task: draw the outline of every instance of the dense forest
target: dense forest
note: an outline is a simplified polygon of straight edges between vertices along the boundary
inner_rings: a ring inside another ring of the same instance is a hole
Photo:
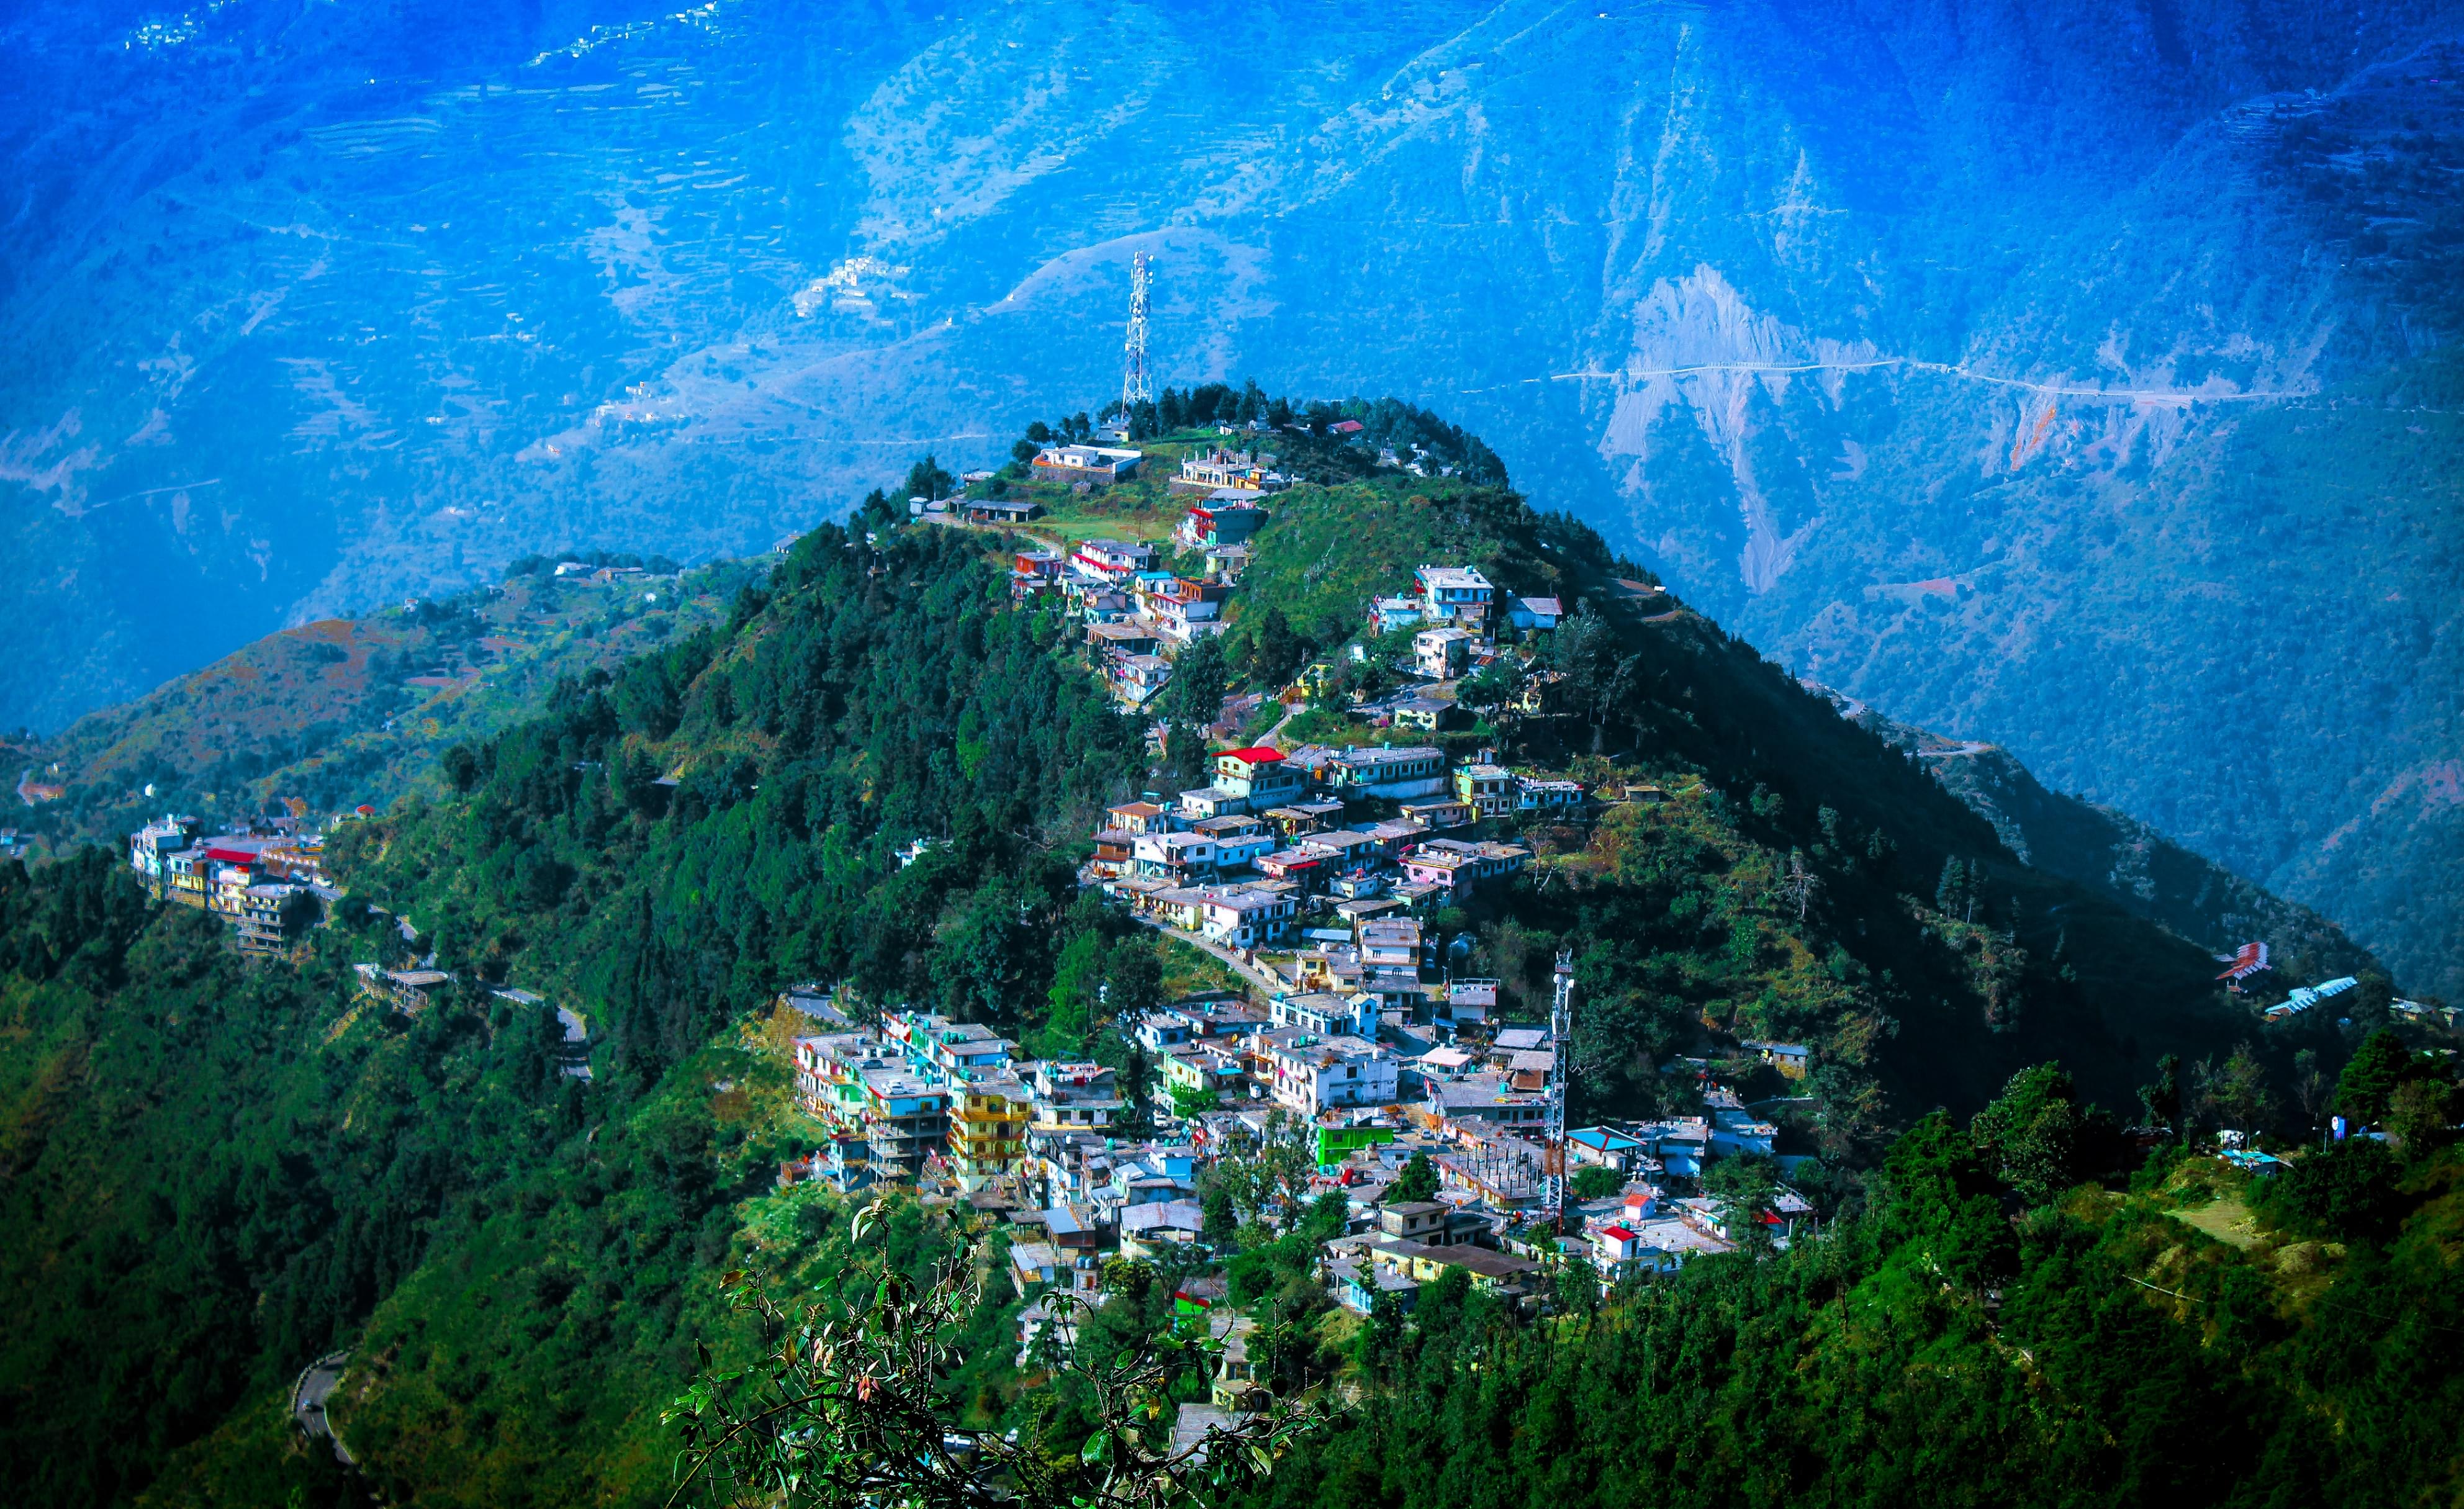
[[[331,924],[288,959],[242,962],[215,923],[145,899],[101,851],[0,873],[0,1265],[18,1320],[0,1337],[0,1467],[45,1502],[309,1502],[354,1494],[329,1457],[301,1445],[287,1419],[289,1382],[302,1363],[346,1342],[349,1382],[330,1404],[360,1482],[402,1502],[648,1502],[666,1496],[673,1455],[657,1412],[702,1364],[742,1350],[719,1275],[749,1265],[798,1283],[861,1257],[915,1269],[967,1235],[902,1205],[860,1242],[841,1203],[808,1186],[775,1185],[821,1133],[789,1093],[787,1045],[798,1027],[770,998],[796,980],[845,982],[851,1001],[925,1006],[1139,1070],[1102,1017],[1163,999],[1192,966],[1074,882],[1086,837],[1106,804],[1185,760],[1199,709],[1176,707],[1162,748],[1111,709],[1070,621],[1010,598],[998,536],[895,521],[886,507],[804,536],[707,627],[563,678],[531,713],[446,749],[427,791],[334,833],[331,859],[349,888]],[[2398,1084],[2445,1088],[2452,1070],[2394,1046],[2354,1054],[2384,1001],[2354,1007],[2358,1027],[2263,1028],[2211,988],[2198,951],[2090,891],[2028,867],[1900,750],[1845,721],[1746,645],[1621,583],[1635,575],[1590,530],[1531,511],[1501,484],[1372,468],[1295,491],[1280,506],[1216,670],[1224,690],[1268,682],[1341,645],[1337,594],[1466,558],[1514,591],[1555,591],[1573,617],[1541,651],[1560,691],[1547,713],[1483,723],[1446,741],[1509,740],[1521,758],[1665,786],[1588,828],[1531,823],[1517,832],[1539,855],[1525,879],[1432,918],[1476,967],[1537,1000],[1550,959],[1570,947],[1585,1006],[1574,1048],[1580,1114],[1673,1108],[1684,1055],[1756,1073],[1738,1037],[1790,1034],[1821,1049],[1806,1100],[1786,1114],[1830,1233],[1784,1253],[1754,1252],[1603,1296],[1573,1277],[1532,1325],[1435,1289],[1410,1322],[1334,1314],[1309,1270],[1327,1210],[1287,1197],[1290,1157],[1273,1148],[1234,1162],[1204,1194],[1236,1300],[1282,1318],[1261,1346],[1295,1384],[1344,1371],[1367,1400],[1303,1452],[1266,1491],[1278,1499],[1539,1502],[1543,1495],[1961,1497],[1944,1468],[2010,1486],[1996,1498],[2133,1498],[2137,1484],[2234,1485],[2183,1454],[2281,1442],[2326,1494],[2364,1476],[2452,1482],[2454,1464],[2350,1426],[2324,1456],[2296,1432],[2348,1410],[2454,1418],[2449,1356],[2404,1328],[2454,1319],[2453,1156],[2436,1150],[2438,1118],[2408,1090],[2414,1132],[2253,1193],[2172,1137],[2223,1124],[2307,1131],[2340,1075],[2390,1104]],[[973,1321],[950,1407],[974,1419],[1086,1430],[1083,1406],[1010,1355],[1015,1300],[1000,1285]],[[406,1019],[356,995],[351,964],[432,956],[457,982],[437,1007]],[[1111,1345],[1168,1322],[1176,1275],[1121,1271]],[[562,1073],[555,1012],[494,992],[519,986],[587,1020],[593,1079]],[[2173,1131],[2145,1169],[2100,1103]],[[2236,1201],[2260,1224],[2212,1239],[2174,1216]],[[2180,1421],[2224,1409],[2240,1424],[2181,1441]]]
[[[1621,1504],[2039,1504],[2444,1503],[2464,1487],[2464,1380],[2454,1363],[2464,1335],[2464,1161],[2430,1137],[2398,1157],[2378,1142],[2348,1143],[2257,1189],[2169,1145],[2126,1178],[2096,1182],[2083,1118],[2058,1070],[2034,1070],[1967,1126],[1936,1113],[1899,1138],[1850,1216],[1784,1254],[1722,1257],[1609,1295],[1567,1294],[1561,1322],[1518,1327],[1472,1293],[1426,1292],[1407,1327],[1372,1319],[1354,1346],[1371,1399],[1277,1476],[1265,1500],[1286,1509]],[[2258,1208],[2254,1227],[2216,1240],[2181,1217],[2238,1206],[2246,1194]]]

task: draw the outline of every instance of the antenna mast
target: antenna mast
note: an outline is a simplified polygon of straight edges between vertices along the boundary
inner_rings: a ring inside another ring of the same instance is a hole
[[[1564,1232],[1567,1188],[1567,1093],[1571,1073],[1573,978],[1571,950],[1561,950],[1555,964],[1551,1026],[1551,1063],[1547,1089],[1547,1126],[1544,1146],[1543,1203],[1545,1218],[1551,1231]]]
[[[1148,364],[1150,258],[1145,252],[1133,254],[1131,303],[1124,350],[1124,369],[1120,408],[1125,422],[1138,403],[1151,402],[1154,397]]]

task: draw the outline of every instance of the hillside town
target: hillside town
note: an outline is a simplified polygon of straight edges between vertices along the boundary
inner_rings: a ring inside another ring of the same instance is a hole
[[[1231,992],[1204,993],[1125,1019],[1126,1061],[1028,1061],[990,1028],[912,1009],[864,1014],[815,986],[784,992],[774,1005],[822,1029],[794,1039],[797,1098],[831,1132],[809,1156],[781,1166],[781,1183],[814,1179],[846,1193],[895,1182],[1007,1223],[1012,1276],[1023,1296],[1045,1286],[1100,1302],[1099,1270],[1112,1257],[1150,1259],[1182,1272],[1229,1253],[1205,1195],[1210,1169],[1228,1160],[1287,1170],[1277,1203],[1287,1220],[1334,1192],[1346,1203],[1346,1230],[1322,1243],[1320,1270],[1331,1300],[1365,1315],[1382,1295],[1408,1308],[1418,1288],[1451,1269],[1527,1310],[1541,1305],[1550,1271],[1579,1258],[1612,1280],[1671,1269],[1697,1254],[1733,1251],[1749,1219],[1783,1247],[1812,1207],[1785,1187],[1749,1214],[1700,1192],[1703,1172],[1722,1157],[1771,1156],[1777,1130],[1695,1062],[1680,1065],[1701,1090],[1702,1114],[1575,1128],[1551,1141],[1551,1117],[1562,1118],[1561,1045],[1551,1027],[1485,1021],[1498,981],[1424,977],[1408,925],[1368,920],[1348,946],[1324,945],[1318,955],[1371,957],[1375,990],[1290,988],[1257,1002]],[[1021,1315],[1020,1345],[1067,1314],[1064,1304],[1035,1303]]]
[[[1345,704],[1329,663],[1312,664],[1278,699],[1287,711],[1331,703],[1395,741],[1333,746],[1256,741],[1214,751],[1205,786],[1118,801],[1104,812],[1079,877],[1152,929],[1214,956],[1246,983],[1121,1017],[1107,1061],[1030,1061],[989,1027],[909,1009],[866,1010],[815,985],[778,999],[821,1029],[793,1040],[798,1099],[832,1130],[825,1144],[780,1172],[845,1192],[905,1183],[1006,1222],[1022,1355],[1046,1331],[1070,1332],[1077,1301],[1102,1303],[1104,1264],[1127,1257],[1190,1276],[1233,1253],[1208,1194],[1222,1165],[1282,1167],[1281,1225],[1338,1194],[1347,1214],[1316,1258],[1327,1297],[1354,1313],[1399,1304],[1451,1270],[1527,1311],[1545,1305],[1551,1273],[1578,1258],[1611,1280],[1653,1273],[1764,1236],[1784,1246],[1812,1206],[1784,1186],[1746,1208],[1705,1192],[1704,1173],[1724,1157],[1773,1158],[1778,1129],[1696,1061],[1676,1064],[1699,1108],[1667,1120],[1566,1126],[1572,970],[1561,961],[1550,1022],[1512,1021],[1506,982],[1461,973],[1469,939],[1438,932],[1444,910],[1524,871],[1536,855],[1515,838],[1527,824],[1582,821],[1611,803],[1660,798],[1656,786],[1594,793],[1560,773],[1509,766],[1498,750],[1399,741],[1466,726],[1453,696],[1463,679],[1559,627],[1559,601],[1504,593],[1470,562],[1426,564],[1362,605],[1367,638],[1409,634],[1395,666],[1414,683],[1397,695]],[[1186,457],[1168,485],[1183,509],[1168,541],[1028,536],[1009,557],[1014,598],[1054,602],[1082,626],[1089,657],[1124,711],[1154,717],[1183,653],[1229,626],[1229,608],[1285,477],[1268,453],[1208,446]],[[1029,472],[1082,498],[1133,475],[1148,459],[1117,433],[1038,450]],[[1221,1279],[1180,1279],[1188,1304],[1216,1308],[1223,1376],[1236,1374],[1247,1318],[1229,1316]],[[1022,527],[1043,511],[1014,496],[1001,510],[915,499],[917,516]],[[1809,1072],[1804,1044],[1747,1045],[1786,1081]],[[1525,695],[1544,696],[1548,672],[1531,670]]]

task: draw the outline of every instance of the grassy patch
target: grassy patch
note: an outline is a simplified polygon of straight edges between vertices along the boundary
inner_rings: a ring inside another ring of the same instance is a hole
[[[2236,1249],[2248,1250],[2260,1240],[2251,1211],[2237,1198],[2229,1196],[2196,1208],[2169,1212],[2173,1218]]]

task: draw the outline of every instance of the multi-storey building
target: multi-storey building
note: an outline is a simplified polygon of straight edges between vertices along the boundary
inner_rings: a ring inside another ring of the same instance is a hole
[[[191,816],[171,814],[148,823],[130,837],[129,862],[132,868],[161,894],[160,886],[166,875],[166,864],[171,856],[191,847],[203,831],[202,821]]]
[[[1130,1104],[1120,1092],[1114,1069],[1090,1062],[1041,1061],[1032,1066],[1030,1139],[1084,1134],[1111,1135],[1129,1121]]]
[[[1258,888],[1222,892],[1202,903],[1199,932],[1209,940],[1235,948],[1251,949],[1279,940],[1298,909],[1294,896]]]
[[[1530,856],[1530,851],[1518,845],[1487,842],[1472,842],[1442,839],[1426,842],[1403,857],[1403,868],[1413,882],[1438,886],[1457,894],[1464,893],[1475,885],[1519,871]]]
[[[864,1070],[859,1079],[863,1096],[863,1127],[876,1177],[914,1179],[920,1174],[927,1159],[942,1151],[948,1140],[950,1093],[903,1064]]]
[[[1002,1070],[954,1085],[949,1111],[948,1149],[956,1175],[962,1188],[972,1191],[1018,1169],[1027,1154],[1027,1133],[1033,1118],[1032,1094],[1018,1075]]]
[[[891,1014],[883,1020],[883,1038],[902,1049],[912,1067],[930,1081],[946,1084],[965,1083],[980,1075],[998,1074],[1010,1068],[1014,1045],[982,1024],[960,1022],[943,1015],[908,1010]]]
[[[1157,1056],[1159,1073],[1154,1095],[1158,1121],[1177,1120],[1179,1101],[1174,1092],[1178,1091],[1184,1096],[1219,1097],[1224,1092],[1238,1089],[1244,1078],[1239,1054],[1227,1047],[1203,1041],[1178,1044]]]
[[[865,1102],[861,1077],[869,1070],[898,1067],[904,1056],[868,1032],[859,1031],[798,1038],[794,1045],[799,1098],[808,1113],[848,1131],[861,1127]]]
[[[1477,568],[1422,565],[1416,574],[1429,620],[1454,623],[1475,631],[1485,631],[1494,607],[1496,593],[1490,582]]]
[[[304,886],[283,884],[250,886],[243,895],[241,908],[235,919],[238,947],[244,953],[281,954],[289,950],[282,924],[282,911],[292,897],[308,893]]]
[[[1422,676],[1439,681],[1450,680],[1463,674],[1478,636],[1463,628],[1449,624],[1420,631],[1413,638],[1416,667]]]
[[[1374,1036],[1376,1029],[1376,1003],[1374,997],[1358,994],[1347,995],[1331,992],[1278,993],[1269,1002],[1269,1017],[1274,1028],[1296,1029],[1300,1034],[1320,1039]]]
[[[1082,541],[1070,557],[1070,564],[1085,575],[1118,584],[1151,568],[1155,556],[1153,548],[1143,544],[1106,538]]]
[[[1516,798],[1513,775],[1503,767],[1485,759],[1458,767],[1453,774],[1456,797],[1462,801],[1468,803],[1481,818],[1498,818],[1515,809]]]
[[[1390,1049],[1353,1035],[1325,1038],[1305,1035],[1288,1040],[1267,1042],[1263,1049],[1268,1091],[1279,1104],[1309,1118],[1334,1107],[1388,1104],[1396,1100],[1398,1081],[1397,1064]]]

